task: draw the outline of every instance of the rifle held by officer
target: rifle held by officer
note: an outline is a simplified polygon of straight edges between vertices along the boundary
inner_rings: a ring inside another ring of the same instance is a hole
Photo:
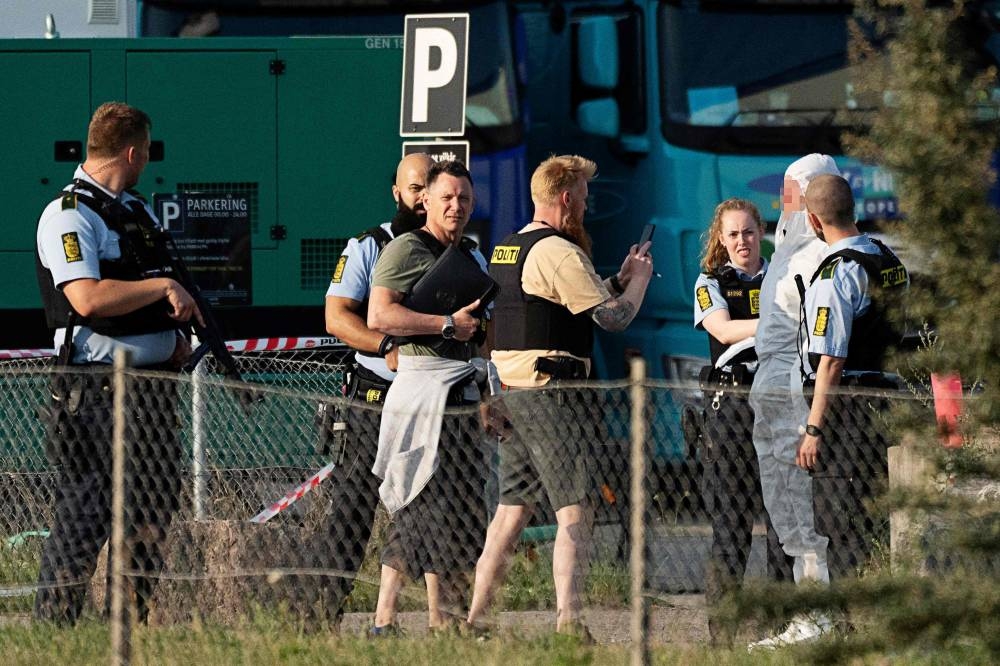
[[[202,315],[204,326],[192,317],[190,324],[199,341],[199,345],[192,354],[184,370],[191,372],[209,351],[222,367],[224,376],[228,379],[243,383],[243,378],[214,318],[211,308],[187,268],[169,231],[160,230],[165,237],[168,253],[169,263],[174,278],[190,293]],[[239,389],[237,393],[241,405],[245,410],[251,403],[262,401],[264,397],[251,389]]]

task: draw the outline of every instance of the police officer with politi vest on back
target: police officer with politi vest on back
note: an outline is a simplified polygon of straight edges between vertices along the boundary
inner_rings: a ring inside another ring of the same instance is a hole
[[[809,222],[818,237],[829,246],[803,297],[802,364],[811,404],[807,422],[802,425],[802,437],[797,454],[797,465],[811,471],[816,531],[829,538],[829,566],[832,579],[853,575],[869,560],[875,541],[888,539],[887,523],[868,509],[869,500],[883,490],[887,477],[887,439],[877,414],[889,408],[883,391],[899,388],[895,376],[883,372],[888,349],[901,341],[901,335],[889,316],[888,308],[897,303],[909,284],[907,269],[887,246],[859,231],[854,221],[854,199],[848,182],[839,176],[823,175],[813,180],[806,195]]]

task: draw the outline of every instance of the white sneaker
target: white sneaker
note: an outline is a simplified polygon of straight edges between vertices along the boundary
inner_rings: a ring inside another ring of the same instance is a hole
[[[748,653],[757,650],[771,650],[790,645],[813,641],[823,634],[832,630],[834,624],[826,614],[797,615],[780,634],[751,643],[747,647]]]

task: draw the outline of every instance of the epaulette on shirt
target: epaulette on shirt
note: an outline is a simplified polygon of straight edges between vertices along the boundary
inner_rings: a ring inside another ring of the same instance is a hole
[[[62,197],[61,202],[61,209],[64,210],[76,209],[78,204],[77,194],[73,193],[67,193]]]
[[[368,229],[358,234],[355,238],[359,243],[369,237],[373,238],[380,252],[393,238],[385,229],[380,226],[376,226]]]
[[[842,261],[842,257],[837,257],[826,266],[822,269],[819,275],[819,279],[830,279],[833,277],[836,266]]]

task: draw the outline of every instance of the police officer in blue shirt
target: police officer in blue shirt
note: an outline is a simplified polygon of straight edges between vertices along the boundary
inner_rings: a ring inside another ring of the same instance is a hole
[[[334,405],[326,405],[325,433],[337,466],[330,481],[334,512],[330,524],[332,563],[322,563],[344,572],[356,573],[362,564],[379,499],[378,486],[382,481],[371,473],[378,447],[381,408],[397,367],[397,351],[394,338],[368,328],[366,320],[374,266],[383,248],[395,237],[422,227],[426,219],[421,199],[432,160],[426,153],[406,155],[398,164],[391,188],[398,209],[392,219],[349,240],[337,263],[326,295],[325,318],[327,331],[354,349],[356,363],[351,375],[346,397],[355,402],[343,418],[334,418]],[[326,606],[334,621],[342,614],[343,603],[353,587],[354,578],[342,577],[330,580],[322,579],[318,583],[325,586]],[[391,618],[384,625],[392,627],[398,594],[404,582],[403,576],[395,569],[384,567],[382,575],[386,594],[378,601],[383,614]]]
[[[712,365],[704,368],[701,379],[707,403],[702,424],[701,461],[704,467],[703,494],[713,527],[713,543],[705,579],[706,601],[711,606],[717,605],[725,592],[738,587],[743,579],[751,545],[753,522],[763,510],[757,459],[752,440],[753,413],[746,399],[757,363],[753,342],[758,321],[760,287],[768,265],[759,252],[764,225],[755,206],[744,199],[728,199],[716,207],[712,223],[707,233],[701,273],[695,284],[694,325],[708,333]],[[791,580],[791,568],[767,519],[768,531],[768,566],[771,577]],[[718,628],[710,616],[709,625],[712,641],[719,641]]]
[[[866,509],[866,501],[881,491],[887,475],[886,438],[875,415],[887,407],[884,390],[898,387],[894,377],[883,372],[887,349],[901,338],[887,316],[887,310],[908,286],[907,270],[887,246],[861,233],[854,222],[854,201],[849,184],[840,176],[824,175],[813,180],[806,195],[810,225],[829,248],[804,295],[803,368],[811,404],[807,423],[803,424],[796,464],[812,472],[816,530],[830,539],[828,559],[832,578],[849,576],[868,561],[874,540],[888,536],[885,522]],[[855,387],[846,392],[836,388]]]
[[[65,372],[53,375],[52,402],[44,408],[48,454],[58,471],[53,522],[42,556],[34,614],[37,619],[72,624],[78,619],[99,552],[109,534],[111,523],[111,484],[112,394],[109,369],[117,349],[127,350],[135,367],[175,372],[190,356],[190,346],[178,329],[192,318],[204,323],[192,296],[170,276],[167,248],[154,240],[156,222],[149,207],[132,191],[148,161],[151,123],[146,113],[122,103],[109,102],[96,109],[89,126],[87,156],[62,194],[46,206],[38,221],[36,269],[48,324],[54,330],[60,365],[91,366],[91,372]],[[176,384],[169,379],[143,377],[125,396],[127,456],[126,467],[126,567],[135,596],[140,622],[145,619],[155,580],[162,563],[161,547],[179,499],[182,451],[177,435]]]

